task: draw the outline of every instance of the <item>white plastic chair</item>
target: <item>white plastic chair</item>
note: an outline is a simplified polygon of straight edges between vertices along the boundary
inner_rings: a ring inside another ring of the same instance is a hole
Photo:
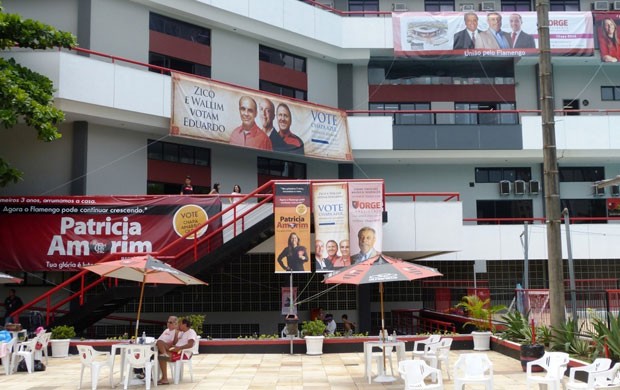
[[[442,338],[439,343],[429,344],[425,346],[425,352],[422,357],[431,367],[436,368],[440,370],[445,366],[448,375],[448,379],[451,379],[450,373],[449,356],[451,345],[454,339],[450,338]]]
[[[171,369],[174,384],[178,384],[182,381],[183,377],[183,370],[185,365],[187,364],[190,375],[190,379],[193,383],[193,378],[192,361],[193,351],[199,347],[197,341],[191,349],[185,349],[181,351],[181,355],[180,359],[174,362],[168,362]]]
[[[13,349],[17,342],[17,338],[13,337],[8,343],[3,343],[3,355],[0,355],[1,360],[5,370],[5,375],[9,375],[12,374],[11,362],[11,358],[13,353]]]
[[[35,359],[39,358],[42,354],[45,358],[45,364],[48,364],[48,347],[51,336],[51,332],[43,332],[45,333],[40,333],[36,337],[36,341],[41,344],[41,347],[37,349],[35,343],[35,348],[36,350],[35,355]]]
[[[17,368],[19,362],[23,359],[26,363],[28,373],[32,373],[34,366],[34,357],[36,342],[36,338],[29,341],[17,343],[16,348],[12,355],[11,362],[11,369],[15,372]]]
[[[620,363],[617,363],[610,369],[599,371],[588,371],[588,382],[578,382],[574,380],[574,372],[572,367],[571,369],[571,374],[569,382],[567,385],[567,390],[596,389],[620,389],[620,378],[619,374],[620,368]],[[596,363],[597,358],[590,366]],[[603,360],[610,360],[608,359],[600,359]],[[577,367],[580,369],[584,367]]]
[[[588,373],[588,379],[591,373],[609,370],[611,366],[611,359],[605,358],[596,358],[591,364],[579,367],[574,367],[570,368],[569,381],[567,385],[568,387],[573,386],[573,388],[584,388],[586,387],[580,387],[586,383],[576,381],[575,376],[576,372],[580,371]]]
[[[136,345],[126,349],[125,362],[127,375],[125,376],[124,389],[127,390],[131,374],[133,368],[144,368],[145,372],[145,381],[146,389],[149,390],[152,380],[156,383],[157,379],[153,375],[154,365],[158,363],[153,360],[154,352],[151,348]]]
[[[493,390],[493,364],[485,353],[468,353],[460,355],[454,366],[454,390],[461,390],[465,384],[481,384],[485,385],[487,390]]]
[[[405,390],[421,389],[442,390],[444,389],[442,375],[441,371],[426,364],[426,362],[422,360],[404,360],[399,363],[399,372],[405,383]],[[425,381],[429,376],[436,378],[435,383],[426,383]]]
[[[414,360],[417,357],[421,358],[424,354],[425,349],[425,345],[438,343],[441,339],[441,335],[431,335],[431,336],[425,339],[416,341],[414,343],[413,352],[413,356]],[[419,346],[423,346],[420,349]]]
[[[113,361],[109,352],[98,352],[91,346],[79,346],[77,347],[81,365],[80,381],[78,387],[80,390],[82,383],[84,370],[88,367],[91,371],[91,384],[92,390],[96,390],[98,382],[99,375],[101,368],[107,367],[109,370],[109,379],[110,387],[113,387]]]
[[[547,389],[554,390],[559,390],[562,388],[564,372],[565,372],[569,361],[569,354],[562,352],[545,352],[545,354],[539,359],[527,363],[526,376],[527,388],[530,389],[531,384],[547,384]],[[541,367],[546,371],[545,375],[532,375],[532,367],[536,365]]]

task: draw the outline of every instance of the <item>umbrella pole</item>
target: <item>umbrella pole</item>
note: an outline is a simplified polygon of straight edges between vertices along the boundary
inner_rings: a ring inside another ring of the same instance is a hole
[[[145,278],[144,276],[143,280],[140,293],[139,304],[137,315],[137,319],[135,329],[135,343],[139,342],[138,341],[138,333],[140,317],[142,302],[145,285]]]

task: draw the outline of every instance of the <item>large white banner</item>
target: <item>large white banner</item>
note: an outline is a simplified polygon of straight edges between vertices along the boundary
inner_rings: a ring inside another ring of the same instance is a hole
[[[314,183],[312,187],[315,231],[314,266],[316,272],[329,272],[335,269],[351,264],[350,256],[348,252],[349,238],[347,196],[347,183]]]
[[[350,182],[348,186],[349,210],[349,220],[351,243],[351,258],[353,263],[361,262],[382,252],[382,231],[383,199],[383,182]]]
[[[480,56],[517,57],[529,55],[538,55],[539,49],[536,12],[471,12],[467,13],[457,12],[430,13],[425,12],[393,13],[393,35],[395,56],[458,56],[473,57]],[[592,12],[549,12],[549,27],[551,51],[552,55],[567,55],[590,56],[594,53],[593,21]]]
[[[347,117],[344,111],[297,101],[282,97],[259,93],[200,78],[173,73],[171,126],[170,133],[172,135],[228,144],[242,147],[302,155],[322,159],[348,161],[353,159],[349,140]]]

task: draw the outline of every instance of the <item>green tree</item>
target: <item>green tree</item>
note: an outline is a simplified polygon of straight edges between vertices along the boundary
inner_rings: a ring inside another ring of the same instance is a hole
[[[18,121],[22,121],[36,130],[38,139],[47,142],[55,140],[61,137],[57,127],[64,119],[64,113],[53,106],[53,82],[46,77],[16,63],[13,58],[8,59],[0,58],[0,122],[5,129],[13,127]],[[32,20],[23,20],[19,15],[6,13],[0,5],[0,50],[9,51],[14,47],[37,49],[46,49],[56,47],[70,48],[77,45],[76,39],[72,34],[60,31],[51,26]],[[0,157],[0,187],[4,187],[10,183],[15,183],[22,178],[23,173]]]

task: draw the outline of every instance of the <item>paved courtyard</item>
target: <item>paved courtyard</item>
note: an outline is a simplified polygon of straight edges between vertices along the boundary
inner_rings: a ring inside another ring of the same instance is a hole
[[[171,388],[188,389],[276,389],[280,390],[321,388],[326,389],[402,389],[405,383],[401,380],[388,384],[375,383],[368,384],[365,376],[364,355],[359,353],[326,354],[319,356],[276,354],[201,354],[193,357],[194,382],[190,382],[189,374],[186,367],[183,382],[178,385],[158,386],[163,389]],[[81,365],[77,354],[66,358],[50,358],[46,371],[29,374],[20,372],[9,376],[4,375],[4,371],[0,366],[0,388],[14,390],[36,389],[41,390],[64,389],[77,389],[78,385]],[[487,352],[494,364],[494,390],[516,390],[525,389],[525,375],[522,371],[519,361],[495,352]],[[108,371],[104,369],[98,384],[99,389],[108,389]],[[90,389],[90,369],[84,372],[83,389]],[[116,359],[114,382],[119,389],[120,372],[118,365],[120,359]],[[451,351],[451,365],[457,360],[459,354],[470,351]],[[445,389],[452,389],[453,383],[447,376],[444,369]],[[145,388],[137,385],[129,388]],[[468,388],[483,388],[479,386]]]

